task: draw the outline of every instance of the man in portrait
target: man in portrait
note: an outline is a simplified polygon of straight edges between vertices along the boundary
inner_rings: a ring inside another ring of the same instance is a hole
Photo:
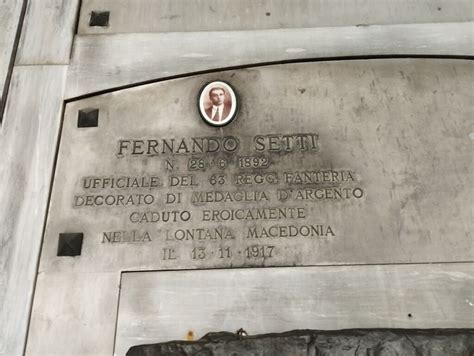
[[[215,87],[209,90],[209,98],[212,104],[212,105],[205,109],[205,112],[209,119],[215,122],[220,122],[224,120],[229,116],[231,109],[231,103],[225,101],[226,93],[224,88],[220,87]]]

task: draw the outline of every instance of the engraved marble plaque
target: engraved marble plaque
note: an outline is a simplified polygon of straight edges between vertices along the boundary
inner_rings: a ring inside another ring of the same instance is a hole
[[[60,268],[67,264],[78,270],[175,269],[227,267],[463,261],[468,259],[471,243],[468,237],[472,225],[469,196],[472,174],[472,141],[469,137],[471,108],[464,99],[470,89],[469,80],[460,78],[455,89],[445,77],[449,75],[442,61],[425,69],[420,62],[372,61],[292,64],[223,72],[168,81],[110,93],[67,104],[46,232],[44,254],[49,257],[56,254],[59,233],[83,233],[82,254],[73,262],[67,258],[49,258],[42,263]],[[197,100],[201,89],[210,81],[223,81],[232,85],[239,101],[235,120],[223,127],[211,127],[201,120]],[[469,70],[461,65],[458,70]]]
[[[472,260],[472,116],[472,62],[443,59],[376,59],[284,64],[218,72],[153,83],[77,100],[66,104],[36,287],[26,354],[111,354],[115,344],[120,353],[146,336],[147,340],[164,340],[143,329],[178,338],[186,338],[187,324],[177,324],[172,318],[190,314],[189,326],[199,337],[209,329],[225,330],[236,325],[190,313],[200,304],[195,301],[212,285],[219,303],[209,311],[225,317],[245,311],[243,327],[263,325],[252,332],[287,331],[284,320],[291,320],[291,325],[325,329],[356,327],[471,327],[472,279],[467,262]],[[212,121],[228,117],[207,105],[213,100],[200,97],[201,90],[210,82],[225,82],[234,90],[236,114],[223,126],[214,126],[202,119],[203,110]],[[265,284],[269,293],[259,293],[265,305],[276,306],[295,300],[295,308],[270,310],[267,317],[252,314],[253,307],[234,311],[231,296],[242,285],[253,289]],[[160,303],[170,301],[166,292],[187,301],[188,284],[195,299],[159,310]],[[296,310],[300,304],[316,317],[308,324]],[[228,269],[239,267],[283,267],[269,270]],[[309,296],[302,305],[295,294]],[[167,331],[168,320],[180,327]],[[318,300],[328,301],[321,308],[313,307]],[[229,290],[218,287],[228,280]]]

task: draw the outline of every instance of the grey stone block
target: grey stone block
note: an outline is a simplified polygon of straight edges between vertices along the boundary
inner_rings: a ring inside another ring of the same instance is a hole
[[[256,356],[272,355],[287,356],[357,356],[361,355],[380,356],[468,356],[474,353],[474,329],[468,329],[351,329],[336,331],[306,330],[296,330],[278,334],[267,334],[244,337],[228,332],[209,333],[199,340],[191,342],[183,341],[177,341],[148,345],[134,346],[127,352],[127,356],[189,356],[193,355],[206,356],[251,355]]]

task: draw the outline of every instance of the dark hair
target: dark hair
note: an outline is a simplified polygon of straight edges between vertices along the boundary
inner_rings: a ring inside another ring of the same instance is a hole
[[[224,88],[220,87],[214,87],[212,88],[211,88],[208,95],[211,96],[213,91],[216,90],[222,90],[224,93],[225,95],[226,91]]]

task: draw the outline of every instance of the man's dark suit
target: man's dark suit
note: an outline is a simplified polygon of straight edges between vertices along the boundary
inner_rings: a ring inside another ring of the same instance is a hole
[[[229,116],[231,109],[231,105],[227,104],[224,104],[223,107],[223,112],[221,116],[221,121],[224,121]],[[214,121],[218,122],[211,116],[212,114],[212,110],[213,106],[211,106],[205,109],[205,111],[206,115],[213,121]]]

